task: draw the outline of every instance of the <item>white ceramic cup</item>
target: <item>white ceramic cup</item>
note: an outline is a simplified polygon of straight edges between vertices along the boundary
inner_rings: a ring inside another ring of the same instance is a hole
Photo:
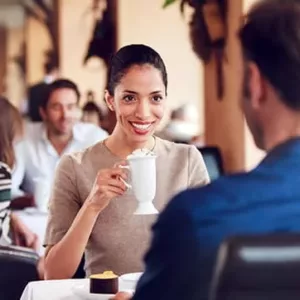
[[[118,166],[121,168],[126,168],[130,170],[131,176],[131,184],[128,183],[121,179],[128,188],[132,189],[135,196],[138,202],[138,206],[134,214],[139,215],[158,214],[158,210],[154,207],[153,202],[156,192],[156,156],[152,155],[148,155],[144,156],[131,156],[127,159],[129,166]]]

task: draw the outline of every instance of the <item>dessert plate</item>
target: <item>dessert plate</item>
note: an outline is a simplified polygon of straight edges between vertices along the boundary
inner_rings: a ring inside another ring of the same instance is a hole
[[[142,275],[143,273],[141,272],[139,273],[131,273],[125,274],[121,276],[120,275],[119,282],[120,290],[123,291],[124,289],[129,290],[135,290],[136,288],[137,283]]]
[[[73,285],[72,287],[72,291],[75,295],[80,296],[81,299],[92,300],[108,300],[114,297],[114,295],[112,294],[91,294],[89,291],[89,284],[88,282],[86,283]]]
[[[114,294],[93,294],[89,292],[89,281],[86,281],[86,282],[78,284],[74,284],[72,287],[72,292],[76,295],[80,297],[80,299],[87,300],[109,300],[114,297]],[[132,289],[127,289],[123,288],[122,281],[123,280],[119,280],[119,290],[133,294],[134,290]]]

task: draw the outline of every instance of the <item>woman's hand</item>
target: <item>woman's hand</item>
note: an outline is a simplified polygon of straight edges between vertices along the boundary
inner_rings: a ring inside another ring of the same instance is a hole
[[[100,212],[104,210],[110,202],[110,201],[116,197],[121,196],[126,192],[127,188],[121,178],[125,181],[127,180],[127,170],[116,166],[110,169],[104,169],[99,171],[96,178],[91,191],[87,199],[86,203],[92,207],[97,211]]]
[[[125,292],[120,292],[116,294],[111,300],[130,300],[132,298],[132,294]]]
[[[38,250],[38,236],[29,229],[16,215],[12,213],[11,216],[11,224],[13,235],[14,242],[17,246],[21,246],[30,248],[36,251]]]

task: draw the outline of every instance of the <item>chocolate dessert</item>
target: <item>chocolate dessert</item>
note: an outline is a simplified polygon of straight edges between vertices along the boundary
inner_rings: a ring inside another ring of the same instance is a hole
[[[118,276],[111,271],[105,271],[104,273],[100,274],[95,274],[90,276],[90,293],[101,294],[116,294],[118,291]]]

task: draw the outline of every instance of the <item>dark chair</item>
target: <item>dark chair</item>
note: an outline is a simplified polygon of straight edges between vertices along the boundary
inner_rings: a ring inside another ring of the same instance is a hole
[[[222,244],[219,250],[217,261],[211,287],[211,293],[210,300],[300,300],[300,235],[289,234],[286,235],[248,236],[240,237],[236,237],[229,239]]]
[[[86,274],[84,269],[85,261],[85,256],[83,256],[79,265],[75,273],[72,278],[77,279],[81,279],[86,277]]]
[[[217,147],[212,146],[208,146],[206,147],[202,147],[198,148],[202,155],[208,171],[211,181],[212,181],[225,174],[224,173],[223,161],[220,149]]]
[[[34,252],[25,248],[12,246],[6,247],[0,246],[0,299],[7,300],[19,300],[25,287],[30,281],[34,281],[39,280],[37,269],[37,264],[40,257]]]

